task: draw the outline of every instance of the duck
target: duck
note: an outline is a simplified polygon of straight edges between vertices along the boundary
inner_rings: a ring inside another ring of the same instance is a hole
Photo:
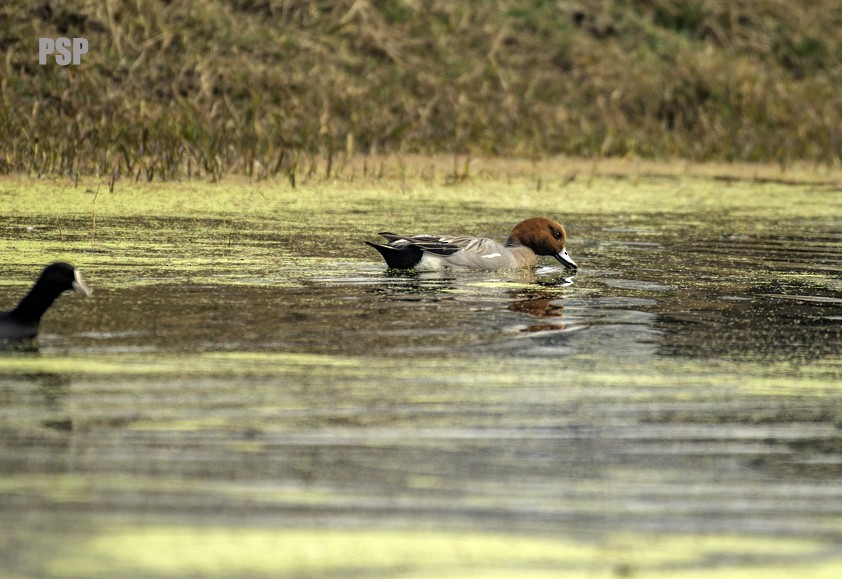
[[[83,280],[80,271],[69,263],[57,262],[46,266],[29,292],[25,295],[14,309],[0,313],[0,341],[21,341],[35,338],[38,333],[41,317],[57,298],[65,291],[74,290],[87,298],[91,295],[91,291]]]
[[[552,256],[568,269],[577,270],[577,265],[566,250],[566,233],[562,225],[556,221],[545,217],[533,217],[516,224],[506,242],[502,244],[492,239],[465,236],[427,235],[405,236],[387,232],[379,232],[389,243],[364,242],[381,254],[390,269],[413,269],[417,271],[440,271],[446,269],[485,270],[506,270],[531,268],[537,265],[539,256]]]

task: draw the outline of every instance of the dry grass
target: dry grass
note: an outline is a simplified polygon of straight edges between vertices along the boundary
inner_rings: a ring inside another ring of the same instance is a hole
[[[335,173],[358,153],[462,153],[540,158],[557,153],[595,158],[624,156],[732,161],[774,161],[785,167],[798,160],[836,166],[842,158],[842,10],[834,0],[811,1],[639,0],[630,2],[513,0],[450,2],[443,0],[199,0],[44,0],[31,4],[17,0],[0,7],[0,44],[6,51],[0,80],[1,172],[96,174],[111,179],[218,178],[231,171],[259,178],[280,175],[291,180]],[[91,49],[80,67],[38,66],[38,36],[84,36]]]

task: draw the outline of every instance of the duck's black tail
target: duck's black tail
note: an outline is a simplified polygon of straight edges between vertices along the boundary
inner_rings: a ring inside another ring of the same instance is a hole
[[[423,254],[421,249],[412,245],[408,244],[397,246],[381,244],[365,241],[365,243],[374,248],[380,253],[386,262],[389,268],[400,269],[408,269],[412,268],[420,262]]]

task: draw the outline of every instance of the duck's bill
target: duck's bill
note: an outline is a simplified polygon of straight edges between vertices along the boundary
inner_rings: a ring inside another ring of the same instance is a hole
[[[562,251],[553,256],[566,268],[571,269],[577,269],[577,265],[571,258],[566,250],[562,250]]]
[[[80,271],[77,268],[74,272],[74,281],[72,282],[72,286],[77,292],[86,297],[90,297],[92,293],[82,278]]]

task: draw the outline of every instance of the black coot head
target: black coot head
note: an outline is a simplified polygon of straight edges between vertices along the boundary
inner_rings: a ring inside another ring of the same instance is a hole
[[[41,274],[37,283],[54,288],[60,292],[74,290],[87,297],[92,294],[83,280],[79,271],[67,262],[56,262],[46,267]]]

